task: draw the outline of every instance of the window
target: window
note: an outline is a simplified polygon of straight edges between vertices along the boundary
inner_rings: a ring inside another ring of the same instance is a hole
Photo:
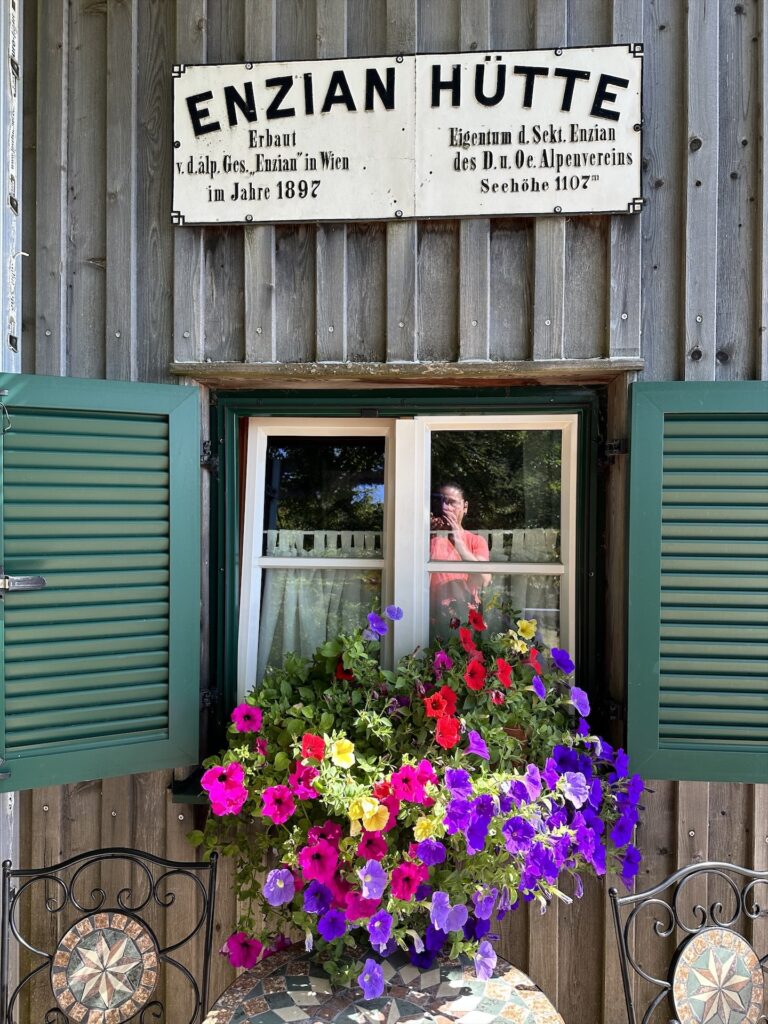
[[[481,607],[491,628],[506,628],[517,615],[537,618],[545,642],[574,649],[575,623],[578,417],[575,413],[523,415],[418,415],[406,418],[319,418],[249,417],[247,428],[238,655],[238,692],[243,694],[291,649],[308,656],[325,637],[358,626],[370,609],[396,603],[405,611],[387,655],[395,657],[448,632],[452,618],[466,619],[468,607]]]

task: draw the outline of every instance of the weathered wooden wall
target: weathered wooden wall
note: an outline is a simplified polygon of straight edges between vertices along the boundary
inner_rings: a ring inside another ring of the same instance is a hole
[[[262,387],[290,374],[295,380],[463,379],[609,380],[609,434],[624,434],[628,372],[643,358],[645,380],[768,378],[768,196],[765,176],[768,73],[768,0],[333,0],[37,0],[25,0],[25,251],[23,363],[27,372],[162,381],[177,373]],[[645,47],[643,212],[640,216],[324,226],[175,229],[171,227],[171,65],[175,62],[217,62],[405,52],[599,44],[641,40]],[[96,845],[134,842],[154,852],[184,853],[190,810],[168,802],[169,774],[139,775],[25,794],[21,806],[24,860],[46,861]],[[505,951],[543,986],[570,1024],[612,1024],[623,1019],[613,938],[602,885],[594,883],[578,905],[535,916],[522,911],[505,925]],[[764,867],[768,861],[768,786],[660,782],[653,785],[640,833],[644,883],[693,858],[724,858]],[[608,687],[618,699],[623,692],[625,466],[611,471],[607,497]],[[219,906],[224,935],[234,916],[223,876]],[[218,989],[229,975],[219,964],[213,983]]]

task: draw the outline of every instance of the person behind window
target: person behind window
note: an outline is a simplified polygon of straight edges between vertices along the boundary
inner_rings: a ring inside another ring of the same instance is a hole
[[[445,481],[432,493],[430,507],[430,561],[489,562],[489,548],[484,538],[463,528],[463,522],[469,507],[462,485],[454,481]],[[470,607],[479,608],[482,591],[491,581],[490,573],[474,572],[451,573],[447,572],[430,573],[430,620],[433,633],[446,636],[450,621],[454,617],[465,621]]]

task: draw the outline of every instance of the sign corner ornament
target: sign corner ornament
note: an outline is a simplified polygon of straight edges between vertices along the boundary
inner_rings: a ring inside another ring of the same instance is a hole
[[[288,223],[312,221],[363,221],[419,218],[637,213],[641,209],[642,43],[526,51],[497,51],[217,65],[175,65],[172,72],[174,92],[173,221],[174,225]]]

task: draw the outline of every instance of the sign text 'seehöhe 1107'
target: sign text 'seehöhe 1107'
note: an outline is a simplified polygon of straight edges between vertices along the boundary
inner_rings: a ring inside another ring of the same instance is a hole
[[[217,65],[181,65],[174,68],[174,224],[381,220],[385,219],[636,212],[641,208],[640,173],[642,47],[636,43],[600,47]]]

